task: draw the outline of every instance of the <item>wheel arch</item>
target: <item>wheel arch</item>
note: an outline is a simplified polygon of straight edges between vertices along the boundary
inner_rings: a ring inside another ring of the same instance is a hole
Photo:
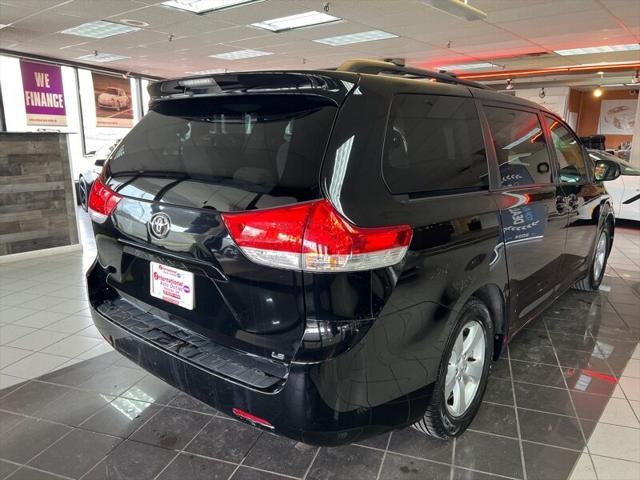
[[[497,360],[500,356],[502,349],[507,337],[508,327],[508,321],[505,295],[500,287],[495,284],[486,284],[476,290],[472,295],[485,303],[489,310],[494,324],[494,348],[493,359]]]

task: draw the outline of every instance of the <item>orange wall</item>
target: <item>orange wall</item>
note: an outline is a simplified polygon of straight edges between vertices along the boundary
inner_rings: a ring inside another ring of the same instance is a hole
[[[598,127],[600,115],[601,101],[604,100],[627,99],[637,99],[637,94],[633,96],[629,94],[629,90],[611,90],[603,89],[603,95],[599,98],[594,97],[592,91],[583,91],[571,90],[569,98],[569,112],[578,112],[577,129],[578,136],[586,136],[598,134]],[[623,142],[631,141],[632,135],[606,135],[606,147],[611,149],[616,148]]]

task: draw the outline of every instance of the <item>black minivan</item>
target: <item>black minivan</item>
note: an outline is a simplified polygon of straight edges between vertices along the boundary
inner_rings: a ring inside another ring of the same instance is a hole
[[[535,104],[448,75],[402,67],[382,62],[354,60],[328,71],[277,71],[225,74],[161,81],[150,85],[150,111],[112,152],[100,177],[94,182],[88,203],[97,245],[98,257],[86,276],[95,325],[115,349],[158,377],[227,414],[264,429],[311,444],[339,445],[409,425],[433,437],[448,438],[462,434],[478,410],[491,368],[507,341],[568,288],[598,289],[614,235],[614,216],[602,182],[620,175],[617,165],[604,161],[591,168],[578,138],[559,117]],[[581,220],[582,205],[599,203],[593,220]]]

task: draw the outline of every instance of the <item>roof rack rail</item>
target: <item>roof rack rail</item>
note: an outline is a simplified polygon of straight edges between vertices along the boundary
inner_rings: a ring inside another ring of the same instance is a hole
[[[491,88],[482,84],[457,78],[456,75],[402,66],[389,62],[361,59],[353,59],[343,63],[335,70],[340,71],[375,75],[382,74],[395,74],[412,76],[422,78],[427,78],[446,83],[463,85],[476,88],[485,89]]]

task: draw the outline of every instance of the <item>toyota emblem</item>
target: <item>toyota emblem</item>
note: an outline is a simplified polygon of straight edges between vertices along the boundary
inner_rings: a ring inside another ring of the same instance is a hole
[[[171,229],[171,221],[168,215],[164,213],[155,213],[150,219],[148,223],[149,231],[152,236],[158,239],[163,239],[167,237]]]

